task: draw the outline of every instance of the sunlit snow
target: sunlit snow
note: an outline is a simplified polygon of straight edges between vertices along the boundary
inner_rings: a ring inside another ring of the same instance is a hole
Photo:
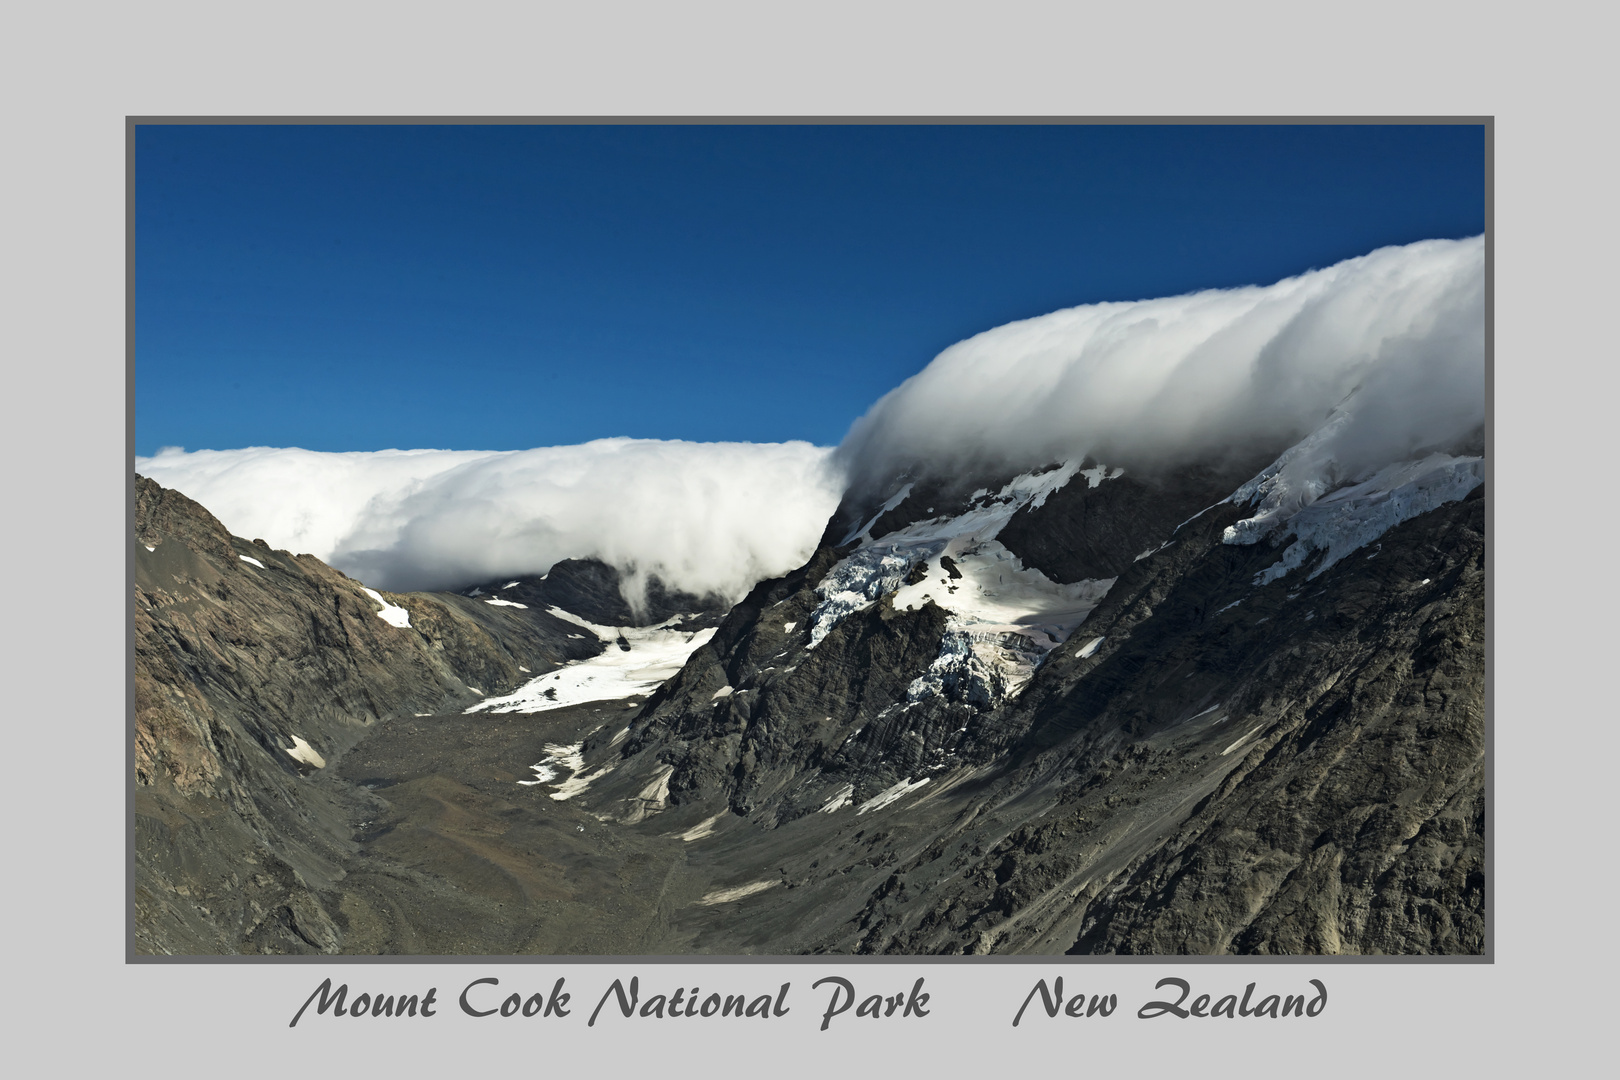
[[[819,813],[831,813],[851,804],[854,790],[853,784],[846,784],[835,792],[829,800],[819,809]]]
[[[1261,730],[1264,725],[1263,724],[1252,729],[1231,744],[1221,752],[1221,756],[1227,756],[1244,744],[1254,735]]]
[[[548,763],[543,762],[529,767],[535,774],[535,778],[531,780],[520,780],[516,783],[525,786],[533,786],[548,783],[554,780],[558,774]]]
[[[857,816],[886,807],[913,791],[929,783],[929,778],[925,777],[914,782],[902,780],[881,792],[857,808]]]
[[[402,607],[390,604],[375,590],[362,586],[363,591],[377,603],[381,606],[382,610],[377,613],[379,618],[393,626],[400,628],[409,628],[410,624],[408,611]]]
[[[655,626],[614,628],[596,625],[553,606],[548,612],[590,630],[609,645],[600,655],[536,677],[511,694],[487,699],[471,707],[467,712],[539,712],[592,701],[620,699],[650,692],[681,669],[689,655],[714,635],[713,628],[688,633],[674,628],[687,617],[678,615]],[[621,636],[630,644],[628,652],[612,644]]]
[[[527,609],[528,605],[497,598],[492,598],[485,601],[488,604],[498,606],[510,607],[522,609]]]
[[[323,757],[309,744],[299,736],[293,734],[294,747],[285,749],[287,753],[296,760],[317,768],[324,768],[325,762]]]
[[[613,770],[617,762],[609,762],[590,772],[585,772],[583,756],[583,742],[570,745],[550,744],[543,746],[547,756],[540,762],[529,767],[535,774],[535,779],[517,781],[519,785],[530,786],[552,783],[558,774],[558,768],[566,769],[572,774],[549,793],[551,800],[565,801],[583,792],[590,784]]]
[[[1116,579],[1094,579],[1061,586],[1022,562],[994,538],[1019,509],[1042,506],[1049,495],[1080,474],[1093,486],[1123,473],[1103,465],[1081,473],[1075,461],[1056,469],[1019,475],[994,495],[977,493],[969,510],[956,517],[938,517],[917,522],[873,541],[868,540],[830,570],[817,590],[823,599],[811,616],[810,647],[814,648],[842,619],[891,593],[896,611],[916,609],[930,602],[950,613],[939,656],[907,690],[910,704],[945,692],[985,708],[1019,691],[1050,651],[1065,642],[1102,599]],[[913,585],[904,582],[919,563],[925,575]],[[898,496],[885,506],[898,505]]]
[[[678,835],[679,839],[689,842],[704,838],[714,833],[715,827],[726,815],[726,811],[721,811]]]
[[[730,889],[712,891],[704,895],[698,902],[703,905],[713,905],[738,900],[765,890],[779,884],[777,880],[765,880]]]
[[[261,569],[265,569],[266,568],[263,563],[256,559],[245,555],[239,555],[239,559]]]

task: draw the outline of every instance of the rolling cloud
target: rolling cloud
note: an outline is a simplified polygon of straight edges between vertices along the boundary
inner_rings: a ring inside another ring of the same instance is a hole
[[[836,454],[856,482],[884,483],[898,469],[919,467],[937,473],[1028,468],[1092,453],[1101,460],[1131,466],[1184,462],[1242,446],[1280,449],[1315,431],[1335,407],[1348,415],[1321,450],[1344,478],[1410,455],[1423,446],[1456,442],[1477,429],[1484,419],[1484,245],[1478,237],[1386,248],[1267,286],[1207,291],[1164,299],[1085,305],[995,328],[952,346],[874,405],[853,427]]]
[[[595,556],[628,572],[634,598],[650,573],[688,591],[737,599],[757,580],[787,572],[807,559],[839,499],[841,480],[829,466],[830,450],[799,441],[778,444],[700,443],[619,438],[577,445],[508,452],[424,450],[337,454],[278,448],[186,452],[170,448],[136,462],[137,472],[183,492],[209,509],[234,533],[317,556],[370,585],[397,591],[458,587],[499,576],[543,572],[562,558]]]
[[[235,533],[315,555],[370,585],[397,591],[456,587],[501,576],[543,572],[562,558],[595,556],[626,571],[632,603],[650,573],[681,589],[739,599],[755,581],[792,570],[808,557],[847,484],[884,484],[903,468],[939,474],[1018,471],[1091,453],[1104,462],[1135,468],[1207,458],[1239,447],[1282,449],[1315,432],[1310,448],[1285,464],[1285,487],[1307,502],[1327,486],[1472,436],[1484,421],[1484,244],[1478,237],[1388,248],[1272,284],[1134,302],[1086,305],[995,328],[952,346],[871,407],[836,451],[799,442],[756,444],[607,439],[580,445],[507,452],[421,450],[337,453],[271,448],[188,452],[171,448],[135,462],[138,471],[201,502]]]

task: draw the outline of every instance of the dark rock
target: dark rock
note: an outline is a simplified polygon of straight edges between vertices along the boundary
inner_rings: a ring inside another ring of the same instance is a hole
[[[324,788],[320,771],[289,753],[301,743],[326,760],[335,758],[386,717],[466,708],[482,694],[508,693],[532,676],[604,647],[570,623],[536,611],[492,607],[461,598],[381,594],[409,613],[409,627],[391,626],[361,586],[309,555],[293,557],[232,536],[200,505],[143,477],[136,477],[135,664],[135,752],[137,859],[137,948],[146,952],[333,951],[342,939],[321,891],[339,881],[350,850],[343,797]],[[239,885],[249,869],[263,881],[245,892]]]
[[[1477,495],[1408,520],[1312,579],[1319,558],[1264,587],[1252,582],[1280,556],[1275,544],[1223,545],[1222,530],[1249,512],[1222,501],[1260,466],[1245,461],[1158,473],[1140,468],[1092,487],[1081,477],[1013,518],[997,539],[1054,581],[1118,578],[1084,624],[1006,701],[955,689],[913,699],[912,686],[939,658],[950,620],[934,603],[899,612],[887,597],[847,616],[810,648],[818,585],[851,547],[836,546],[853,528],[875,520],[872,535],[963,508],[976,488],[998,489],[1009,478],[898,479],[846,498],[805,567],[759,585],[725,614],[651,587],[638,617],[611,568],[583,559],[478,595],[384,596],[411,612],[410,631],[386,625],[359,586],[312,559],[251,548],[263,572],[236,559],[250,550],[189,501],[138,481],[137,594],[137,946],[146,951],[948,954],[1480,954],[1485,942],[1485,496]],[[679,612],[714,635],[646,701],[591,703],[533,717],[415,717],[515,686],[519,662],[537,672],[605,648],[549,606],[606,626],[646,625]],[[568,802],[519,783],[551,744],[578,745],[588,786]],[[325,768],[302,767],[287,751],[295,734],[327,758]],[[909,481],[912,495],[880,515],[882,503]]]

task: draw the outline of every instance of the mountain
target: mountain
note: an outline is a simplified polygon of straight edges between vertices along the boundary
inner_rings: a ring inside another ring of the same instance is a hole
[[[1332,491],[1260,542],[1246,526],[1271,470],[1185,468],[1154,477],[1085,462],[1011,478],[1002,487],[906,484],[886,500],[846,505],[817,555],[797,574],[759,586],[642,712],[617,751],[625,759],[594,789],[602,805],[661,768],[677,820],[714,812],[738,853],[767,848],[780,863],[781,902],[749,901],[727,929],[790,952],[1465,953],[1483,949],[1484,511],[1481,458],[1434,453]]]
[[[354,785],[327,782],[327,771],[384,719],[458,712],[568,664],[599,656],[614,643],[587,631],[563,603],[627,628],[642,624],[617,593],[617,572],[597,561],[565,560],[540,579],[467,590],[474,595],[379,593],[316,560],[231,535],[206,509],[179,493],[136,475],[134,573],[134,810],[136,949],[156,953],[333,951],[344,937],[333,894],[357,850],[351,823],[371,806]],[[656,614],[668,606],[669,592],[655,580],[648,605]],[[719,617],[691,598],[696,622]]]
[[[582,562],[453,594],[375,594],[321,563],[234,538],[189,499],[137,478],[137,949],[154,952],[949,953],[1479,953],[1485,949],[1485,493],[1482,433],[1345,475],[1321,449],[1337,418],[1302,440],[1201,462],[1058,460],[1036,469],[931,469],[926,458],[852,488],[803,567],[759,585],[723,615],[704,599],[650,588],[639,623],[610,567]]]
[[[838,954],[1477,954],[1486,952],[1487,273],[1483,236],[1388,247],[1271,284],[1066,308],[957,341],[871,406],[836,449],[621,440],[526,452],[327,454],[269,447],[145,459],[278,536],[309,536],[353,573],[402,586],[455,582],[456,593],[380,593],[313,558],[233,536],[194,501],[138,477],[134,526],[136,950],[179,953]]]

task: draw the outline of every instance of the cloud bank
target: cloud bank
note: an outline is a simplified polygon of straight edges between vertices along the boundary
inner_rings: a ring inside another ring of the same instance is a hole
[[[625,571],[632,604],[649,574],[686,591],[738,599],[758,580],[790,571],[808,559],[848,480],[882,485],[906,469],[961,475],[1019,471],[1088,454],[1110,464],[1140,467],[1216,457],[1235,449],[1277,451],[1311,435],[1310,443],[1282,464],[1273,491],[1289,513],[1339,482],[1469,437],[1485,419],[1483,238],[1386,248],[1270,285],[1134,302],[1086,305],[995,328],[952,346],[869,409],[835,452],[805,443],[747,444],[616,439],[514,452],[417,450],[343,454],[269,448],[188,452],[171,449],[136,461],[138,471],[201,502],[235,533],[320,557],[369,585],[397,591],[457,587],[506,575],[542,572],[564,557],[597,557]]]
[[[500,576],[543,572],[564,557],[597,557],[628,573],[632,602],[651,573],[678,589],[739,599],[757,580],[787,572],[806,561],[836,505],[843,486],[826,450],[800,441],[775,444],[699,443],[618,438],[577,445],[507,452],[429,450],[325,453],[285,447],[186,452],[171,448],[135,462],[137,471],[200,502],[237,535],[264,539],[276,547],[313,554],[369,585],[396,591],[459,587]]]
[[[1029,468],[1090,453],[1106,462],[1130,465],[1172,464],[1223,453],[1234,447],[1280,449],[1317,430],[1335,407],[1345,416],[1321,449],[1345,478],[1465,437],[1484,422],[1484,245],[1476,238],[1386,248],[1270,285],[1200,292],[1171,298],[1080,306],[989,330],[943,350],[926,368],[880,399],[853,427],[836,454],[856,483],[885,484],[898,470],[919,467],[934,474]]]

